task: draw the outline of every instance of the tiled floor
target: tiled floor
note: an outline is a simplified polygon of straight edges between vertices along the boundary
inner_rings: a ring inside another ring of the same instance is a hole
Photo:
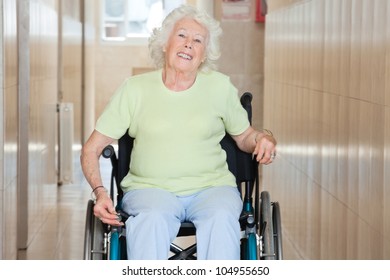
[[[81,170],[78,155],[75,160],[74,175],[74,184],[65,185],[58,187],[57,198],[57,203],[55,207],[50,209],[50,213],[44,213],[49,217],[40,231],[31,242],[27,250],[20,251],[18,254],[18,259],[37,260],[79,260],[83,259],[84,232],[87,203],[90,197],[91,190],[83,176]],[[106,160],[101,162],[103,167],[102,172],[109,179],[109,173],[111,169],[109,165],[109,161]]]
[[[48,214],[48,219],[40,231],[31,242],[27,250],[19,252],[18,259],[37,260],[78,260],[83,258],[83,252],[85,217],[87,202],[89,195],[89,191],[86,185],[65,185],[58,188],[58,200],[57,207]]]

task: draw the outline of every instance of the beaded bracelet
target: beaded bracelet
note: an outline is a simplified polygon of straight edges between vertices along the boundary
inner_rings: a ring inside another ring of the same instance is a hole
[[[93,189],[91,193],[91,195],[92,199],[96,200],[97,198],[95,194],[95,191],[100,188],[101,188],[105,189],[103,190],[107,192],[107,189],[103,186],[98,186],[94,188]]]

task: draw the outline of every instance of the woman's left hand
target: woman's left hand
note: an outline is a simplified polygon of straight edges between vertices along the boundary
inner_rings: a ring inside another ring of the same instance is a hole
[[[256,136],[256,144],[254,152],[256,159],[260,164],[268,164],[272,163],[276,156],[276,145],[277,143],[274,137],[265,133],[258,133],[260,134]]]

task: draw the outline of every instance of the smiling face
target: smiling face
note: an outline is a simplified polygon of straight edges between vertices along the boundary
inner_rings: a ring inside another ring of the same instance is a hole
[[[187,74],[196,74],[197,71],[200,65],[205,59],[205,53],[208,36],[208,32],[207,29],[194,20],[189,18],[183,18],[176,23],[167,42],[165,50],[166,54],[166,68]]]

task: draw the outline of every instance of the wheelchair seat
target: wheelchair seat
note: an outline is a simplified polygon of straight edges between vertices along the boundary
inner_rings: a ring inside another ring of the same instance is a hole
[[[282,259],[282,244],[280,210],[278,202],[271,202],[267,191],[260,192],[259,187],[258,163],[253,156],[240,150],[231,136],[227,134],[221,141],[221,146],[226,152],[229,170],[235,175],[237,185],[244,201],[244,205],[240,220],[242,232],[241,253],[241,259]],[[93,201],[89,200],[87,211],[87,220],[85,234],[84,259],[126,259],[125,230],[121,227],[113,227],[105,225],[93,216]],[[117,211],[121,214],[123,221],[129,216],[121,210],[120,204],[123,194],[120,183],[129,171],[131,153],[134,141],[126,132],[118,141],[117,157],[114,148],[110,145],[105,148],[102,155],[111,160],[112,170],[110,193],[111,198],[116,204]],[[173,260],[184,259],[196,259],[196,243],[184,249],[173,242],[170,247],[172,255],[169,259]],[[252,93],[246,92],[240,97],[241,105],[247,110],[249,122],[252,118]],[[178,233],[177,237],[195,236],[196,232],[195,226],[190,222],[183,222]],[[255,191],[255,202],[253,205],[253,191]]]

